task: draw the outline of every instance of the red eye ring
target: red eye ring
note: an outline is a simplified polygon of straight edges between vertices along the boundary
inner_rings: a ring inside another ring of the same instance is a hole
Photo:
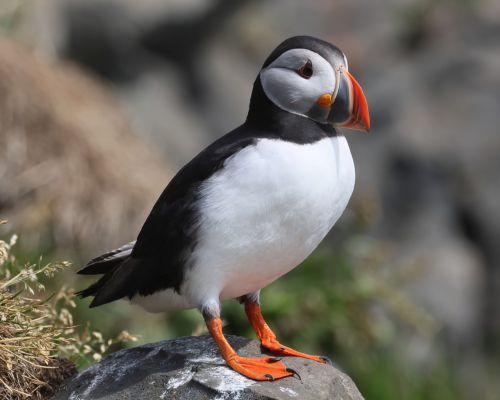
[[[305,79],[310,79],[313,74],[313,69],[312,62],[309,60],[307,60],[307,62],[297,70],[297,73],[302,77]]]

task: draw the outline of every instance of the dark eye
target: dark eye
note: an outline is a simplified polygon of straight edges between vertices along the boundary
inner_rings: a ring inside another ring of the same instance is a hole
[[[313,70],[312,63],[310,60],[307,60],[307,62],[297,70],[297,73],[302,77],[305,79],[309,79],[313,74]]]

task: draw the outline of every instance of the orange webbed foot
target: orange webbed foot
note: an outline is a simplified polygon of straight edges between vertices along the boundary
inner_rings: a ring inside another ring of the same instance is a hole
[[[317,362],[331,364],[331,362],[328,358],[321,356],[311,355],[297,351],[281,344],[277,341],[276,336],[269,327],[265,321],[262,315],[260,306],[257,301],[247,298],[244,300],[245,304],[245,310],[248,318],[261,342],[261,346],[277,355],[297,357],[313,360]]]
[[[289,347],[285,346],[281,344],[275,339],[263,339],[261,342],[262,347],[277,355],[284,356],[301,357],[299,358],[309,359],[318,362],[326,364],[331,364],[331,361],[326,357],[314,355],[311,355],[297,351]]]
[[[237,372],[251,379],[259,381],[271,381],[296,375],[295,371],[287,367],[279,358],[273,357],[261,357],[253,358],[243,357],[235,355],[227,360],[228,365]]]
[[[222,331],[222,321],[218,318],[213,318],[207,317],[206,320],[208,330],[217,344],[222,356],[230,368],[248,378],[259,381],[271,381],[296,375],[301,378],[294,370],[287,368],[280,358],[267,356],[263,357],[252,358],[242,357],[238,355],[225,338]]]

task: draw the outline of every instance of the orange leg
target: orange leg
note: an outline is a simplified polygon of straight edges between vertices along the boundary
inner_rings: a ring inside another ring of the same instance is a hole
[[[245,311],[250,322],[257,335],[260,340],[263,347],[277,354],[277,355],[299,357],[316,361],[322,363],[330,363],[329,359],[325,357],[305,354],[285,346],[278,342],[274,333],[266,323],[262,315],[260,306],[257,302],[250,300],[245,300]]]
[[[294,375],[294,371],[286,367],[284,363],[275,357],[268,357],[248,358],[239,356],[224,337],[222,329],[222,322],[220,318],[207,318],[206,323],[208,330],[220,349],[221,355],[230,367],[237,372],[251,379],[261,381],[270,381],[287,377]]]

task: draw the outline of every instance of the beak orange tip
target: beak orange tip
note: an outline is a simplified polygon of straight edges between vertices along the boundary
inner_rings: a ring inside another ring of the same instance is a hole
[[[344,127],[359,130],[366,132],[369,132],[370,128],[370,117],[368,108],[368,104],[365,96],[359,84],[353,76],[345,69],[345,72],[351,82],[352,88],[353,104],[352,117]]]

